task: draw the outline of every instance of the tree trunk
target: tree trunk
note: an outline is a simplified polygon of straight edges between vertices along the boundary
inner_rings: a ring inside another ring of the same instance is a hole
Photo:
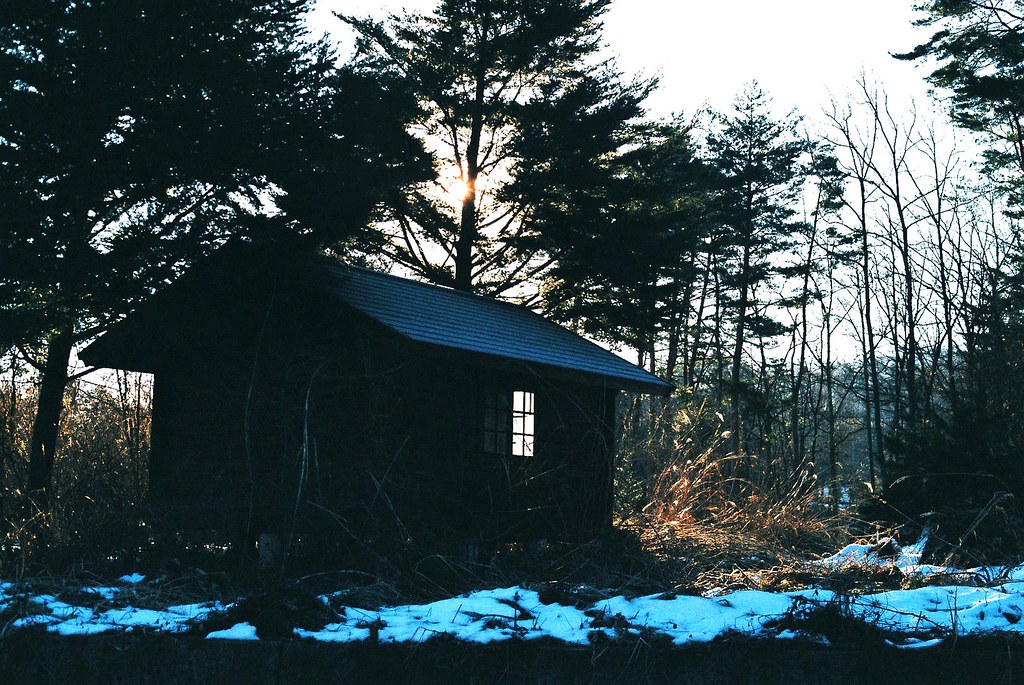
[[[742,356],[745,340],[745,332],[747,312],[747,301],[749,294],[749,273],[751,262],[751,247],[747,243],[743,248],[743,260],[742,265],[736,328],[736,338],[732,356],[731,395],[733,406],[733,438],[734,452],[739,455],[742,450],[742,440],[741,436],[742,422],[742,415],[740,409],[740,386],[742,370]]]
[[[459,235],[456,245],[455,264],[456,268],[455,277],[455,288],[468,292],[472,290],[473,251],[478,238],[476,220],[475,175],[467,183],[467,195],[463,202]]]
[[[915,283],[912,260],[911,261],[910,227],[901,202],[897,202],[897,211],[900,223],[900,233],[901,239],[899,247],[901,262],[903,269],[903,301],[906,311],[906,351],[904,355],[907,395],[908,423],[914,428],[919,414],[919,403],[917,383],[917,369],[918,357],[914,291]]]
[[[701,294],[695,315],[695,321],[693,326],[692,343],[690,358],[684,371],[684,385],[691,388],[695,383],[696,370],[698,362],[698,355],[700,348],[707,296],[709,291],[710,274],[714,266],[710,254],[702,277]]]
[[[881,413],[881,392],[874,326],[872,316],[872,297],[870,267],[870,247],[866,216],[867,196],[864,180],[859,178],[862,214],[860,231],[861,243],[861,264],[864,299],[864,320],[866,344],[869,366],[868,372],[871,382],[871,394],[870,403],[874,413],[874,427],[875,435],[874,446],[880,476],[885,487],[886,469],[886,457],[884,451],[883,433]]]
[[[459,234],[456,244],[455,263],[455,287],[460,290],[472,291],[472,282],[473,252],[479,238],[477,220],[477,191],[476,186],[480,169],[480,148],[484,122],[484,111],[486,92],[486,61],[489,57],[488,42],[488,28],[485,24],[482,28],[482,35],[475,77],[475,87],[469,140],[466,152],[466,194],[462,201]]]
[[[3,496],[11,490],[4,480],[7,474],[7,458],[14,455],[15,436],[17,416],[20,409],[20,394],[18,390],[18,383],[19,368],[17,356],[11,355],[11,370],[9,395],[7,398],[3,426],[4,434],[0,436],[0,520],[6,520],[5,511],[6,500]]]
[[[873,414],[873,403],[871,391],[871,367],[869,362],[868,345],[866,332],[867,328],[863,303],[859,303],[860,314],[863,331],[860,337],[862,360],[862,369],[864,393],[864,424],[866,432],[866,442],[869,471],[869,479],[871,492],[877,492],[878,481],[876,471],[876,455],[874,441]],[[868,296],[865,290],[864,297]]]
[[[792,465],[794,474],[802,470],[805,457],[805,444],[804,433],[801,423],[801,396],[807,370],[806,356],[808,343],[808,302],[810,298],[811,274],[814,264],[821,197],[821,192],[819,188],[819,198],[811,228],[806,259],[803,268],[800,296],[799,354],[791,392],[791,434],[793,460]]]
[[[691,301],[693,285],[692,279],[686,279],[685,288],[680,293],[679,284],[679,278],[677,277],[672,295],[672,310],[668,327],[668,346],[665,369],[665,377],[669,379],[675,378],[676,370],[680,357],[684,359],[683,366],[685,366],[686,352],[685,341],[681,339],[685,336],[685,328],[689,312],[682,308]]]
[[[38,405],[32,432],[29,460],[28,489],[39,502],[46,504],[52,485],[53,464],[56,451],[59,425],[63,406],[63,395],[68,382],[68,368],[74,337],[71,330],[61,330],[54,334],[49,343],[38,396]]]
[[[833,332],[832,323],[833,298],[835,290],[834,271],[829,264],[828,274],[829,282],[829,293],[827,305],[823,304],[823,321],[822,334],[824,338],[825,350],[825,358],[824,363],[828,425],[828,454],[830,489],[832,496],[833,513],[838,514],[841,501],[838,472],[837,435],[837,415],[835,403],[835,396],[832,339]]]
[[[715,367],[715,380],[716,404],[721,406],[723,402],[724,374],[725,364],[723,342],[723,325],[724,309],[721,274],[716,263],[714,274],[714,282],[715,312],[713,337],[714,341]]]

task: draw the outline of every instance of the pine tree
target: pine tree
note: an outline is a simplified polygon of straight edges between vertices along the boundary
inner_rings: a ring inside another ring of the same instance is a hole
[[[540,205],[566,200],[565,191],[574,182],[565,169],[581,170],[617,148],[628,128],[626,123],[642,114],[638,105],[653,84],[622,84],[611,63],[597,64],[600,20],[611,0],[442,0],[433,14],[394,17],[386,24],[342,16],[360,34],[358,64],[373,73],[388,73],[402,80],[422,105],[417,128],[438,157],[438,183],[413,187],[393,204],[390,240],[367,250],[383,250],[392,259],[434,282],[496,294],[510,289],[544,270],[552,262],[538,253],[542,243],[534,213]],[[583,202],[584,179],[578,180],[571,202]],[[567,204],[563,213],[573,216],[574,206]],[[559,185],[557,193],[546,180]]]
[[[331,54],[301,41],[306,0],[142,2],[131,0],[38,1],[0,4],[0,207],[0,343],[17,345],[42,374],[30,454],[30,489],[41,492],[49,486],[71,350],[229,235],[300,235],[311,241],[327,230],[333,240],[358,228],[387,189],[386,177],[406,174],[401,160],[418,152],[391,113],[403,110],[362,78],[334,68]],[[376,116],[376,127],[367,127],[357,118]],[[267,219],[263,207],[277,204],[277,215]]]
[[[930,39],[906,54],[897,55],[899,59],[917,60],[930,59],[939,62],[928,78],[931,83],[952,93],[949,103],[954,121],[970,130],[982,133],[992,144],[986,154],[989,169],[1018,206],[1024,203],[1024,3],[1019,0],[928,0],[918,8],[927,14],[917,24],[937,28]]]
[[[900,446],[900,475],[912,477],[898,493],[908,516],[938,509],[977,510],[992,504],[997,493],[1008,492],[1018,497],[1024,495],[1024,467],[1019,456],[1024,443],[1024,413],[1020,408],[1019,396],[1024,377],[1024,264],[1019,253],[1012,256],[1002,270],[991,270],[982,276],[987,282],[985,291],[970,317],[970,325],[974,330],[973,345],[964,351],[965,363],[957,383],[959,394],[956,403],[942,408],[931,408],[919,424],[908,428]]]
[[[578,211],[587,198],[572,199],[539,208],[536,221],[552,223],[543,233],[550,237],[547,250],[557,259],[545,289],[547,310],[560,319],[581,325],[587,332],[614,345],[627,345],[636,350],[640,359],[653,369],[656,345],[667,349],[660,371],[672,377],[680,363],[694,285],[699,280],[697,255],[709,227],[711,193],[718,177],[699,157],[689,124],[680,121],[648,125],[637,131],[635,144],[610,157],[606,164],[561,175],[575,180],[604,172],[606,178],[587,184],[605,189],[586,221],[575,221],[559,212],[568,206]]]
[[[726,258],[721,278],[726,295],[721,303],[733,327],[729,385],[733,416],[733,445],[737,453],[743,451],[743,407],[751,386],[744,379],[744,356],[748,342],[771,338],[784,332],[784,328],[768,313],[766,297],[771,298],[767,287],[779,270],[775,257],[788,249],[793,235],[800,227],[795,208],[805,175],[804,162],[811,145],[797,134],[798,121],[794,115],[776,121],[769,112],[769,98],[753,83],[737,100],[732,114],[719,117],[716,129],[708,135],[709,158],[725,179],[722,197],[722,245]]]

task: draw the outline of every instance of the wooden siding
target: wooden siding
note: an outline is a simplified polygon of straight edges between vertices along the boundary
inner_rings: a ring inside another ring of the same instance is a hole
[[[404,343],[380,338],[357,319],[331,320],[332,328],[349,332],[327,341],[320,334],[296,341],[294,317],[295,310],[282,302],[282,321],[266,323],[259,346],[247,345],[249,359],[218,356],[197,349],[195,364],[156,373],[151,490],[157,499],[211,503],[219,511],[217,524],[245,530],[284,528],[301,483],[305,512],[320,512],[309,519],[328,527],[338,522],[372,534],[415,538],[445,533],[494,541],[529,538],[576,539],[593,534],[609,524],[612,450],[611,425],[615,391],[432,358]],[[485,389],[529,390],[536,394],[536,454],[530,458],[484,454],[482,406]]]

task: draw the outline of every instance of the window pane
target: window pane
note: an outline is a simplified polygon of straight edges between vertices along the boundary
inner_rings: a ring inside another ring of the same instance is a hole
[[[513,395],[513,407],[514,411],[524,413],[533,413],[534,409],[534,393],[525,391],[515,391]]]
[[[535,428],[534,405],[534,392],[516,390],[512,394],[513,405],[512,410],[512,437],[511,446],[513,455],[522,457],[534,455],[534,436]]]

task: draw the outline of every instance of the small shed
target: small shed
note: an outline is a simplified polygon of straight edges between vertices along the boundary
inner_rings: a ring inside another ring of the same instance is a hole
[[[523,307],[317,257],[302,257],[237,245],[223,249],[167,287],[85,349],[80,356],[90,365],[154,373],[153,425],[149,492],[154,508],[207,529],[251,538],[268,531],[348,542],[376,537],[508,540],[531,538],[574,539],[588,538],[611,524],[617,397],[620,390],[666,395],[672,386],[597,345]]]

